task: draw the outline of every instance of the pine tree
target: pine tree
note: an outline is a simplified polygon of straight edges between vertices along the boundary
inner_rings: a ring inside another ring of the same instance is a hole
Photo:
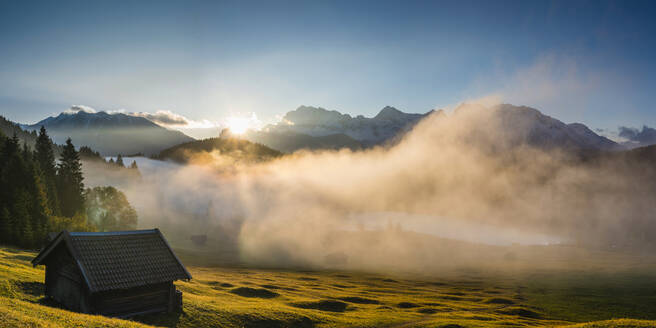
[[[32,232],[30,223],[31,219],[28,208],[29,206],[29,196],[27,192],[23,191],[19,191],[16,196],[11,215],[14,217],[12,229],[13,243],[22,247],[29,247],[32,241]]]
[[[5,144],[11,140],[5,137],[0,130],[0,185],[5,187],[8,183],[4,180],[5,176],[4,171],[6,171],[6,167],[8,162],[8,155],[5,151]],[[0,188],[0,208],[6,207],[8,205],[7,194],[9,188]]]
[[[137,164],[135,160],[133,160],[132,164],[130,166],[131,169],[138,169],[138,168]]]
[[[53,214],[48,207],[48,201],[46,187],[43,183],[41,177],[42,175],[39,169],[38,165],[32,165],[32,177],[31,181],[27,181],[30,183],[30,190],[29,190],[31,198],[30,211],[32,221],[31,222],[31,227],[34,241],[39,242],[44,241],[48,232],[48,217]]]
[[[117,157],[116,162],[117,165],[121,167],[125,167],[122,156],[120,153]]]
[[[47,219],[51,213],[48,207],[47,195],[45,186],[42,181],[42,173],[38,164],[35,160],[36,153],[33,153],[24,143],[22,155],[24,170],[23,190],[26,192],[28,201],[26,207],[29,214],[29,222],[24,223],[29,233],[26,238],[27,242],[23,246],[32,246],[34,241],[39,239],[43,240],[45,239]]]
[[[9,211],[5,206],[0,211],[0,244],[10,244],[12,237],[11,235],[12,231],[11,223],[11,219]]]
[[[3,153],[5,157],[7,160],[9,155],[17,153],[17,152],[19,148],[19,141],[16,134],[14,133],[12,138],[7,138],[4,145],[3,149]]]
[[[26,143],[23,143],[22,152],[22,156],[24,161],[32,161],[33,159],[33,155]]]
[[[23,247],[24,248],[33,248],[35,245],[35,237],[31,222],[29,219],[22,222],[20,233],[19,233],[21,240],[19,246]]]
[[[35,159],[38,164],[43,176],[42,180],[46,188],[46,192],[48,201],[48,207],[52,215],[60,215],[58,196],[57,198],[56,177],[56,166],[52,141],[48,135],[45,128],[42,125],[35,145]]]
[[[64,147],[57,172],[57,176],[59,195],[61,214],[67,217],[71,217],[76,214],[84,211],[84,190],[82,170],[79,155],[69,137]]]
[[[1,168],[0,181],[0,208],[6,209],[9,213],[5,231],[7,239],[2,243],[15,244],[17,240],[16,233],[18,219],[15,212],[18,197],[22,190],[25,177],[23,160],[19,150],[18,138],[15,133],[12,138],[5,138],[0,156],[0,164]]]
[[[40,130],[39,135],[37,138],[35,146],[36,158],[45,174],[54,176],[56,172],[54,155],[52,142],[46,131],[43,125]]]

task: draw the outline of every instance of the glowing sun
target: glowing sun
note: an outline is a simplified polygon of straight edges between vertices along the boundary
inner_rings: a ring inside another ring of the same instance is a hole
[[[229,128],[231,133],[238,134],[242,134],[248,130],[251,126],[251,121],[249,118],[231,117],[227,119],[227,123],[228,127]]]

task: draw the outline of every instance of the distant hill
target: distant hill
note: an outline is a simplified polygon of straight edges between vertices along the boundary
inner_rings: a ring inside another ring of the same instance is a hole
[[[253,163],[267,161],[282,156],[282,153],[261,144],[255,143],[249,141],[223,136],[223,137],[204,139],[180,144],[164,150],[157,155],[153,156],[154,159],[165,160],[170,160],[179,163],[188,163],[196,156],[201,156],[210,153],[214,153],[218,155],[225,156],[236,162],[245,163]]]
[[[352,138],[347,135],[342,133],[323,136],[313,136],[305,134],[288,131],[282,132],[249,131],[244,137],[245,139],[266,145],[274,149],[285,152],[290,153],[300,149],[307,149],[311,150],[322,149],[336,149],[347,148],[353,150],[359,150],[364,148],[363,144],[359,141]]]
[[[29,130],[37,130],[43,125],[55,143],[63,143],[69,136],[76,146],[88,146],[106,156],[121,154],[131,154],[135,153],[156,154],[162,150],[181,143],[195,140],[179,131],[166,129],[142,117],[137,117],[119,113],[110,114],[105,112],[91,113],[83,111],[70,113],[65,112],[55,117],[49,117],[33,125],[23,126]]]

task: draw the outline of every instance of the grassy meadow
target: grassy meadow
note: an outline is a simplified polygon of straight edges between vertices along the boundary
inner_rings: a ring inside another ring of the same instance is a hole
[[[503,274],[471,270],[436,277],[388,275],[343,271],[310,271],[219,267],[187,266],[194,279],[188,282],[177,282],[178,289],[183,290],[183,313],[151,315],[125,320],[73,313],[59,307],[43,295],[44,268],[33,268],[29,262],[36,253],[5,247],[0,247],[0,326],[5,327],[320,327],[498,327],[545,326],[608,327],[656,327],[656,310],[656,281],[649,268],[632,268],[628,271],[558,271],[538,270],[513,274]]]

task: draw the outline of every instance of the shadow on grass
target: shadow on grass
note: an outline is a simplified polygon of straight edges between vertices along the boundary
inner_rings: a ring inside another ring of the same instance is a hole
[[[343,297],[338,299],[347,302],[361,304],[380,304],[380,302],[374,299],[371,299],[359,297],[355,296],[356,297]]]
[[[485,300],[485,303],[490,304],[494,304],[511,305],[515,303],[515,302],[507,298],[499,297],[494,297],[496,298],[492,298]]]
[[[340,301],[330,300],[321,300],[314,302],[300,302],[289,304],[292,306],[305,309],[310,309],[323,311],[334,312],[344,312],[347,307],[346,303]]]
[[[265,299],[272,298],[279,296],[279,294],[268,290],[263,288],[254,288],[244,287],[240,287],[232,290],[229,292],[243,297],[244,297],[267,298]]]
[[[35,296],[39,296],[45,294],[45,287],[44,283],[31,281],[13,281],[12,284],[22,292],[29,295]]]
[[[27,255],[14,255],[7,258],[12,259],[23,261],[30,262],[34,257],[35,256]]]
[[[495,311],[500,314],[511,315],[527,318],[537,319],[542,318],[540,314],[532,310],[521,307],[510,307],[512,308],[508,308]]]
[[[191,325],[192,327],[199,326],[208,326],[208,322],[215,322],[216,314],[208,309],[200,308],[192,308],[190,314],[184,311],[177,313],[163,313],[134,317],[130,320],[149,325],[172,328],[181,325],[186,326]],[[225,318],[226,319],[233,322],[235,327],[252,328],[290,328],[294,327],[305,328],[311,328],[315,327],[315,322],[309,318],[304,316],[284,319],[278,319],[266,318],[259,315],[235,314]]]
[[[129,320],[149,325],[165,327],[176,327],[182,318],[187,316],[184,310],[179,312],[165,313],[151,314],[133,317],[129,319]]]
[[[40,298],[35,302],[41,305],[46,306],[53,308],[67,310],[64,306],[53,299],[49,297],[44,297]]]
[[[1,248],[0,249],[1,249],[6,252],[16,254],[16,253],[20,253],[22,251],[11,247],[3,247]]]
[[[240,322],[240,326],[247,328],[290,328],[294,327],[303,328],[311,328],[315,327],[315,322],[307,317],[300,317],[287,320],[279,320],[259,317],[247,316],[242,316]]]
[[[414,303],[408,302],[401,302],[397,304],[397,307],[405,309],[412,308],[420,307],[420,305]]]

